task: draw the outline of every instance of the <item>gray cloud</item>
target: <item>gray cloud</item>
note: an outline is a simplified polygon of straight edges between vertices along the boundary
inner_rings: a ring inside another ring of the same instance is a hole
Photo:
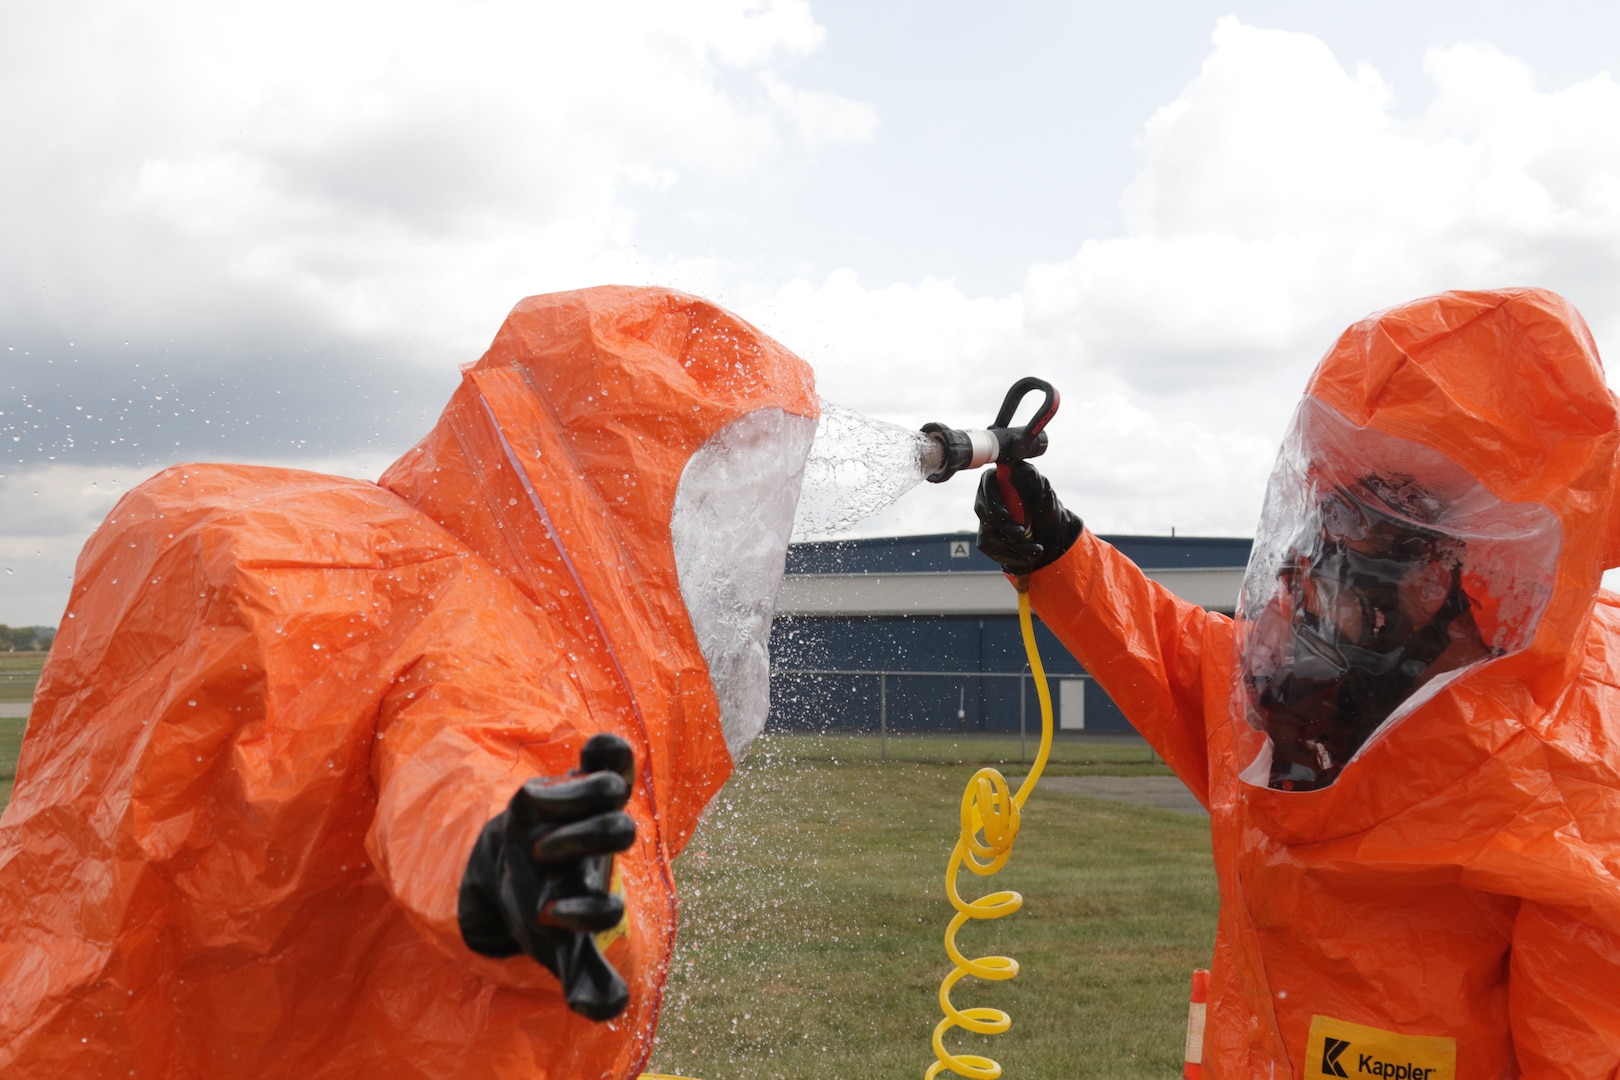
[[[795,147],[870,137],[871,108],[827,93],[799,92],[774,66],[819,47],[823,36],[802,0],[702,4],[535,5],[514,0],[469,4],[368,0],[336,7],[309,0],[223,6],[192,0],[148,8],[90,1],[10,10],[0,17],[0,167],[0,416],[0,622],[55,621],[78,546],[120,493],[162,466],[191,459],[270,462],[372,475],[430,427],[456,383],[458,365],[476,359],[511,305],[527,294],[614,281],[711,282],[713,260],[654,264],[637,252],[623,188],[668,189],[685,172],[735,183],[771,170]]]
[[[0,384],[0,465],[28,467],[49,463],[147,467],[182,460],[338,455],[379,447],[406,447],[430,425],[455,385],[450,364],[435,372],[370,356],[354,342],[337,340],[296,344],[280,338],[147,345],[138,340],[115,351],[76,343],[11,348]]]

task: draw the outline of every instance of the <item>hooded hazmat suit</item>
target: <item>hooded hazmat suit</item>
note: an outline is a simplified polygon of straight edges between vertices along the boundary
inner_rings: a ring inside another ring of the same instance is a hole
[[[281,469],[196,465],[170,468],[123,498],[80,556],[68,611],[37,690],[11,803],[0,821],[0,1074],[8,1077],[621,1078],[637,1074],[649,1053],[676,924],[670,863],[764,721],[768,683],[765,641],[817,408],[809,367],[753,328],[701,300],[662,290],[609,287],[524,300],[464,379],[434,430],[374,484]],[[556,978],[526,956],[495,960],[471,953],[457,928],[457,891],[477,834],[527,778],[567,773],[588,736],[606,730],[631,742],[639,772],[629,806],[637,841],[619,860],[628,921],[598,940],[632,992],[619,1019],[596,1025],[567,1011]]]
[[[1615,465],[1620,423],[1587,328],[1566,301],[1541,290],[1443,294],[1374,316],[1350,328],[1320,363],[1278,458],[1235,621],[1179,600],[1090,533],[1029,580],[1033,606],[1210,810],[1221,906],[1209,994],[1203,1075],[1219,1078],[1389,1077],[1595,1080],[1620,1074],[1620,598],[1599,590],[1601,570],[1619,562]]]

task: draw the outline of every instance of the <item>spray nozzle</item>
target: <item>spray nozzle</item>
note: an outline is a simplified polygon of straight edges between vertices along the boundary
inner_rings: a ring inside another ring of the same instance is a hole
[[[929,482],[942,483],[960,471],[994,463],[1003,465],[1039,456],[1047,450],[1048,440],[1044,428],[1057,410],[1060,395],[1050,383],[1036,377],[1024,377],[1010,388],[992,425],[987,429],[955,429],[936,422],[927,424],[921,429],[937,447],[937,453],[928,455],[924,464]],[[1024,398],[1033,390],[1040,390],[1045,398],[1028,424],[1016,427],[1011,426],[1011,419]]]

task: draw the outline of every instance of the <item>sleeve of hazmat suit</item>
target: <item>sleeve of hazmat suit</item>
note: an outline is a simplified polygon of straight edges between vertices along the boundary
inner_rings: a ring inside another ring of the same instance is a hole
[[[755,329],[700,299],[658,289],[602,288],[523,301],[428,436],[374,484],[285,470],[208,465],[171,468],[124,498],[80,555],[70,606],[38,689],[12,800],[0,822],[0,1072],[8,1077],[123,1076],[178,1078],[629,1078],[643,1067],[656,1025],[676,922],[670,862],[765,720],[756,686],[799,475],[818,408],[808,367]],[[630,1008],[613,1023],[593,1024],[567,1010],[554,977],[525,956],[493,961],[465,948],[456,921],[456,893],[477,833],[526,778],[566,773],[588,736],[605,730],[627,738],[637,755],[636,845],[615,861],[627,920],[597,940],[631,988]],[[735,477],[710,494],[753,499],[766,477],[777,493],[738,533],[711,540],[675,520],[693,475]],[[719,596],[756,614],[728,637],[695,598]],[[747,572],[726,574],[725,544],[750,553]],[[748,583],[742,597],[705,585]]]
[[[1317,366],[1271,477],[1236,620],[1201,613],[1167,595],[1090,534],[1029,584],[1038,611],[1208,806],[1222,904],[1210,984],[1204,1067],[1211,1078],[1381,1076],[1563,1080],[1620,1075],[1620,689],[1620,600],[1600,590],[1601,571],[1620,563],[1616,462],[1620,417],[1586,326],[1565,300],[1537,289],[1432,296],[1351,326]]]
[[[1060,560],[1030,577],[1031,606],[1202,802],[1208,803],[1207,701],[1224,703],[1230,695],[1231,622],[1175,596],[1109,545],[1086,530]]]

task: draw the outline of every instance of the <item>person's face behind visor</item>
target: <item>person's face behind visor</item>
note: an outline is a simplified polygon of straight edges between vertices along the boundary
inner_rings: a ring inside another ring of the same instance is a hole
[[[1556,518],[1539,503],[1503,503],[1465,470],[1433,449],[1377,431],[1356,427],[1321,402],[1306,399],[1288,433],[1268,487],[1238,614],[1241,635],[1234,716],[1264,739],[1239,734],[1245,782],[1288,791],[1328,787],[1364,747],[1473,664],[1526,647],[1549,596],[1560,537]]]
[[[1329,784],[1390,713],[1428,678],[1487,656],[1461,584],[1463,542],[1396,518],[1340,488],[1322,499],[1279,572],[1282,586],[1278,593],[1291,634],[1290,647],[1275,677],[1254,681],[1255,704],[1273,741],[1270,784],[1286,790],[1311,789]],[[1366,487],[1387,486],[1369,477]]]
[[[1320,506],[1319,528],[1314,537],[1293,550],[1279,574],[1297,617],[1344,644],[1383,653],[1405,646],[1417,630],[1429,625],[1444,605],[1461,564],[1459,544],[1449,543],[1439,533],[1407,527],[1359,504],[1346,492],[1336,492]]]

